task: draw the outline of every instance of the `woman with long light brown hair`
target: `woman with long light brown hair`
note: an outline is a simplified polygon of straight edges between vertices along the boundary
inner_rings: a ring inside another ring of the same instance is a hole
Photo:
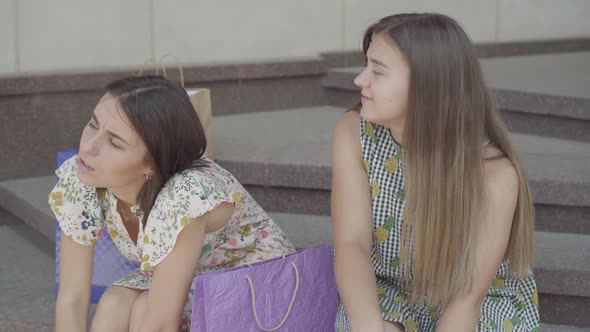
[[[361,90],[361,103],[343,116],[335,129],[332,146],[333,171],[332,210],[335,250],[335,267],[341,302],[336,321],[336,331],[434,331],[539,331],[538,296],[530,265],[533,259],[533,209],[526,174],[504,126],[499,119],[489,92],[484,82],[475,51],[466,33],[452,18],[438,14],[402,14],[385,17],[367,29],[363,42],[367,65],[354,81]]]

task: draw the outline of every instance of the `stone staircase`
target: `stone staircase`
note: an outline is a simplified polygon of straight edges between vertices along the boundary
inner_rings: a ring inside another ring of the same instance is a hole
[[[511,130],[522,133],[590,142],[590,90],[590,52],[572,52],[574,53],[518,56],[480,59],[487,84],[494,90],[498,106],[504,119]],[[321,83],[326,90],[330,100],[336,105],[349,106],[358,100],[358,89],[353,83],[353,79],[361,71],[362,67],[353,67],[331,68]]]
[[[540,292],[540,305],[544,331],[590,331],[590,53],[579,52],[565,54],[481,59],[488,84],[496,91],[499,106],[512,132],[512,138],[520,152],[529,176],[535,205],[536,221],[536,263],[535,272]],[[358,92],[351,82],[359,67],[326,68],[323,78],[315,80],[306,78],[307,86],[296,103],[283,105],[275,111],[261,100],[252,110],[265,112],[244,113],[242,109],[214,117],[214,159],[234,174],[286,232],[298,248],[331,242],[331,225],[329,204],[331,180],[330,141],[334,126],[344,110],[358,100]],[[34,177],[24,177],[0,182],[0,256],[2,260],[0,278],[0,331],[51,331],[53,325],[54,267],[54,218],[47,204],[47,194],[55,182],[54,175],[37,176],[37,170]],[[301,106],[310,85],[320,92],[312,92],[314,104]]]

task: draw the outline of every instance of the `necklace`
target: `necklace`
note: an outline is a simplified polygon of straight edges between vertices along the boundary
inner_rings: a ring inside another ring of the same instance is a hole
[[[122,207],[119,202],[119,204],[118,205],[120,214],[123,218],[123,221],[125,224],[129,222],[129,220]]]

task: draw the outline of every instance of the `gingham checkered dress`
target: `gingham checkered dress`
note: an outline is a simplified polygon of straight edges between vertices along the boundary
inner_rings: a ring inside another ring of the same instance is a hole
[[[362,156],[372,193],[373,229],[372,265],[377,279],[378,297],[383,319],[387,321],[401,323],[407,331],[434,331],[439,318],[443,308],[412,304],[408,300],[411,289],[404,280],[403,267],[404,256],[400,257],[400,242],[402,231],[405,196],[401,150],[391,135],[389,129],[361,120],[361,134]],[[504,332],[539,331],[538,295],[535,282],[532,276],[525,279],[509,278],[506,261],[499,266],[497,274],[481,307],[481,317],[477,326],[477,331],[500,331]],[[344,306],[340,303],[335,324],[336,331],[348,331],[349,325]]]

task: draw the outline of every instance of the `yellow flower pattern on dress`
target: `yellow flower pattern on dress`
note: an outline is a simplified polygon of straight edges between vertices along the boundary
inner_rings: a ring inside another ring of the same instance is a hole
[[[504,320],[502,325],[506,331],[507,332],[512,332],[515,326],[517,326],[520,322],[521,321],[519,317],[515,315],[510,319]]]
[[[505,288],[505,279],[503,278],[495,278],[494,281],[494,286],[498,287],[499,288]]]
[[[59,192],[53,192],[50,194],[50,198],[56,202],[53,204],[58,204],[59,206],[63,205],[63,201],[62,203],[63,197],[63,193],[58,191]]]
[[[113,228],[109,230],[109,234],[111,238],[111,239],[115,239],[115,238],[120,235],[119,234],[117,230]]]
[[[418,326],[416,322],[412,319],[406,319],[405,324],[406,331],[411,332],[417,332],[418,330]]]
[[[107,190],[103,188],[99,188],[98,190],[97,188],[97,195],[99,200],[103,200],[105,198],[106,194],[106,192]]]
[[[531,295],[531,301],[534,305],[538,306],[539,304],[538,292],[536,288],[534,288]]]
[[[431,309],[430,311],[430,315],[433,319],[438,320],[440,318],[441,314],[438,310],[434,309]]]
[[[185,217],[182,217],[180,221],[181,227],[183,227],[183,228],[187,226],[191,223],[191,218],[187,216],[183,216]]]
[[[370,165],[368,161],[363,159],[362,161],[363,165],[363,167],[367,173],[370,172]]]
[[[395,217],[391,216],[386,220],[386,221],[384,225],[377,228],[374,233],[375,233],[375,237],[378,243],[384,243],[388,239],[390,232],[394,226],[396,222]]]
[[[251,232],[251,228],[250,225],[246,225],[242,227],[240,231],[237,232],[243,237],[247,237],[250,236]]]
[[[61,192],[53,192],[55,193],[51,193],[50,196],[51,200],[53,200],[53,205],[56,206],[63,206],[63,193]]]
[[[240,194],[242,193],[235,191],[237,192],[233,192],[231,196],[234,202],[238,203],[242,203],[244,201],[244,197]]]
[[[365,133],[366,135],[374,140],[376,140],[375,130],[374,129],[373,125],[369,122],[365,122]]]
[[[390,318],[395,319],[397,319],[401,317],[401,313],[395,312],[393,313],[386,313],[385,315]]]
[[[394,173],[398,171],[400,164],[400,157],[399,153],[396,152],[395,154],[387,159],[384,164],[384,167],[388,173]]]
[[[504,330],[507,332],[512,332],[514,326],[511,320],[504,320],[503,325]]]
[[[53,207],[54,212],[59,219],[62,215],[61,208],[63,205],[63,193],[58,191],[59,192],[53,192],[49,194],[49,205]]]
[[[371,187],[372,193],[372,198],[374,198],[378,197],[381,191],[379,184],[375,179],[372,183]]]

